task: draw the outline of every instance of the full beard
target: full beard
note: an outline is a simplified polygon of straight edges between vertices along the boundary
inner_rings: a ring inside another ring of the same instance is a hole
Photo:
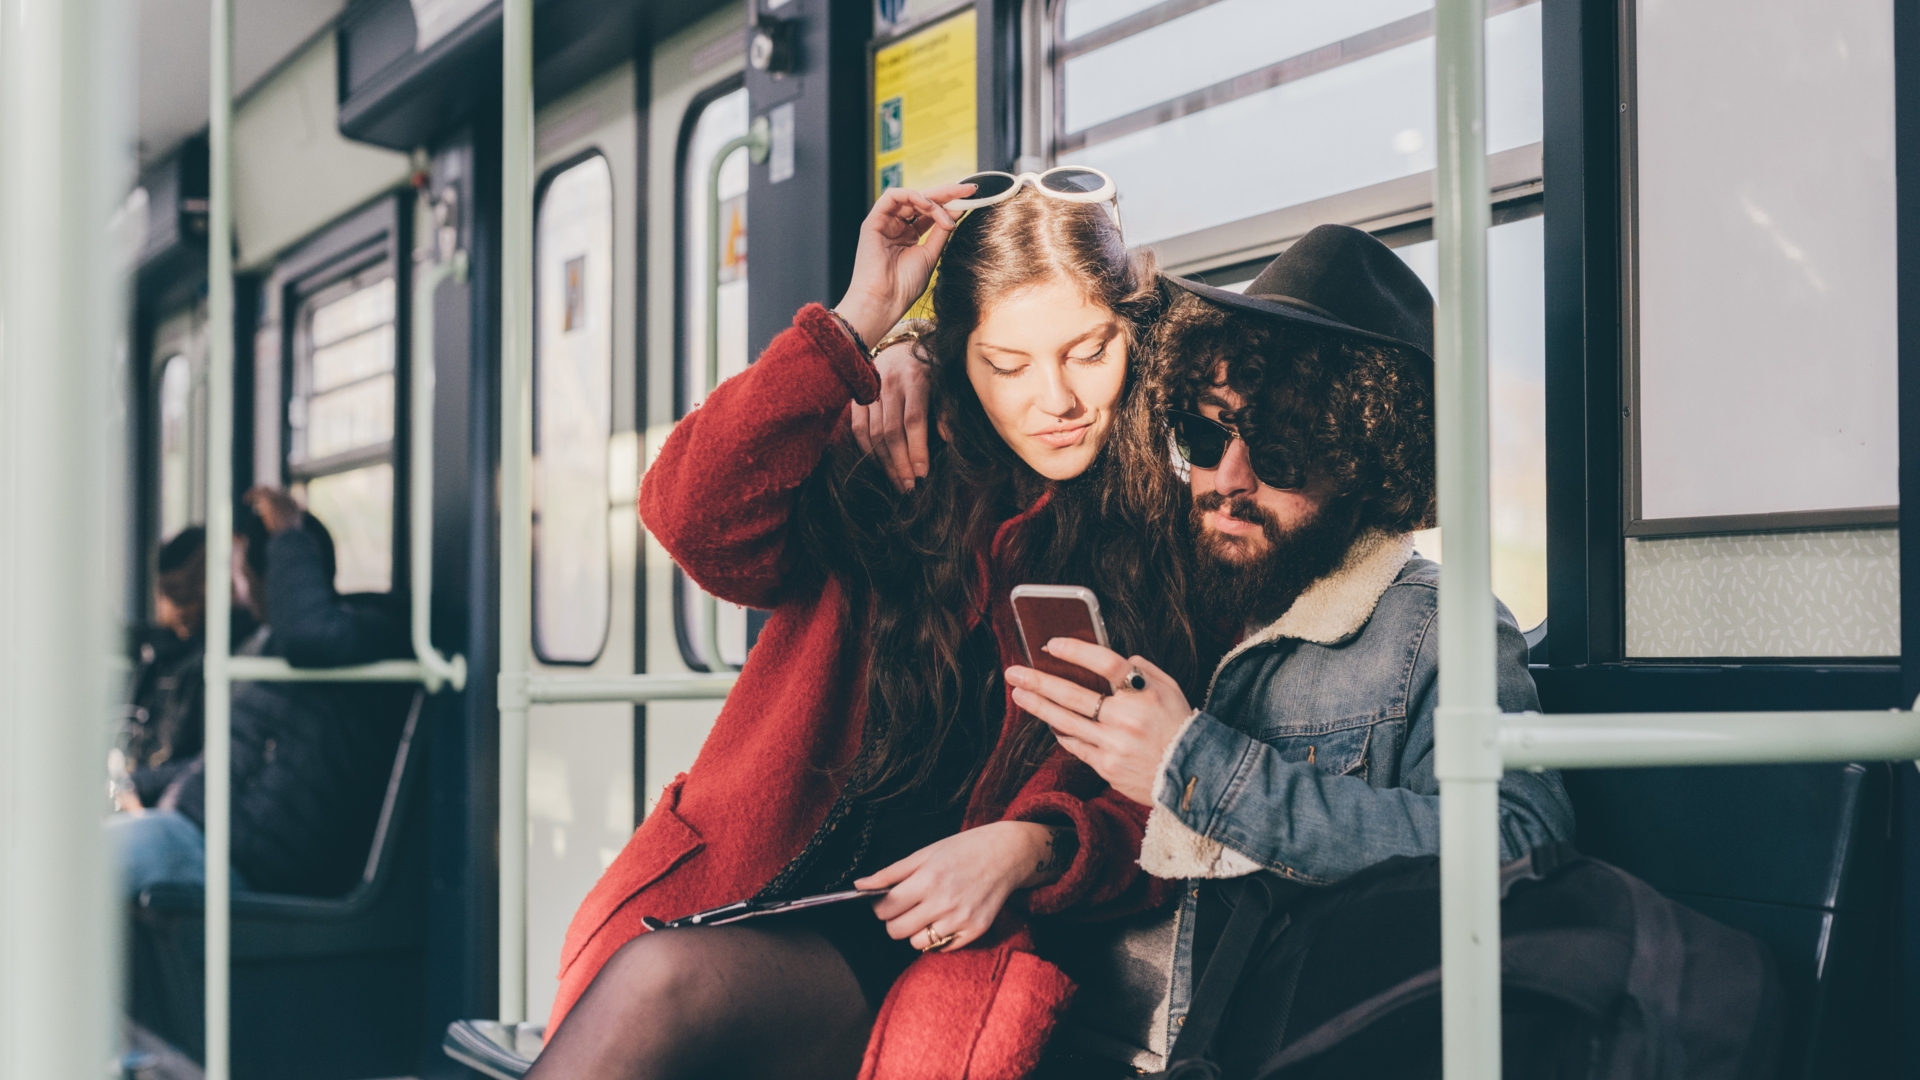
[[[1268,511],[1250,498],[1232,498],[1210,491],[1194,498],[1191,515],[1196,557],[1194,587],[1197,614],[1230,635],[1252,626],[1264,626],[1279,618],[1310,585],[1338,567],[1351,545],[1355,515],[1336,504],[1324,507],[1308,521],[1284,530]],[[1205,515],[1219,509],[1235,519],[1261,526],[1263,543],[1219,533],[1206,524]]]

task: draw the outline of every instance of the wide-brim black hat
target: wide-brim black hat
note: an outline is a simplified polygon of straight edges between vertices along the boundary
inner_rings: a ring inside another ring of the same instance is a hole
[[[1278,318],[1308,327],[1410,350],[1431,365],[1434,351],[1434,301],[1422,280],[1391,249],[1365,231],[1342,225],[1321,225],[1306,234],[1266,266],[1241,293],[1169,275],[1165,280],[1187,291],[1227,307]]]

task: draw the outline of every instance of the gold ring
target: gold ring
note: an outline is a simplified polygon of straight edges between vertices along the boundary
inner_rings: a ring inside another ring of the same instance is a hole
[[[928,936],[928,944],[919,951],[926,953],[942,948],[951,943],[956,939],[958,933],[941,936],[936,935],[930,924],[925,930]]]

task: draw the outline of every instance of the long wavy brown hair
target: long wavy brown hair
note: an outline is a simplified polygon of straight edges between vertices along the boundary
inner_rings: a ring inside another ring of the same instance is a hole
[[[812,560],[842,576],[869,628],[868,715],[861,755],[848,771],[847,794],[883,801],[926,788],[942,750],[963,739],[975,768],[958,790],[936,793],[961,802],[972,791],[995,733],[960,712],[965,689],[975,689],[984,709],[997,712],[1005,696],[997,655],[984,671],[963,657],[971,629],[982,617],[982,566],[999,525],[1049,492],[1051,499],[1001,555],[1029,583],[1082,585],[1095,591],[1113,648],[1151,659],[1191,690],[1199,670],[1195,636],[1184,602],[1189,552],[1186,524],[1188,492],[1169,467],[1167,445],[1144,392],[1145,334],[1163,302],[1149,256],[1130,254],[1102,207],[1043,198],[1029,191],[1001,204],[973,211],[949,238],[932,293],[937,329],[921,342],[922,358],[934,367],[932,414],[938,419],[927,476],[907,495],[896,492],[877,463],[844,440],[802,493],[803,548]],[[995,300],[1059,278],[1119,315],[1128,343],[1128,370],[1106,445],[1085,473],[1056,483],[1034,473],[995,432],[967,375],[967,340]],[[999,806],[1007,803],[1056,746],[1050,728],[1022,713],[1010,763],[993,793]]]

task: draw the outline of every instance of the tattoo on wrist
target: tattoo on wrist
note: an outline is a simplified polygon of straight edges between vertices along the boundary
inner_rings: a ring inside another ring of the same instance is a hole
[[[1073,861],[1079,846],[1077,833],[1072,827],[1049,827],[1045,842],[1046,850],[1035,866],[1035,873],[1054,875],[1063,874]]]

